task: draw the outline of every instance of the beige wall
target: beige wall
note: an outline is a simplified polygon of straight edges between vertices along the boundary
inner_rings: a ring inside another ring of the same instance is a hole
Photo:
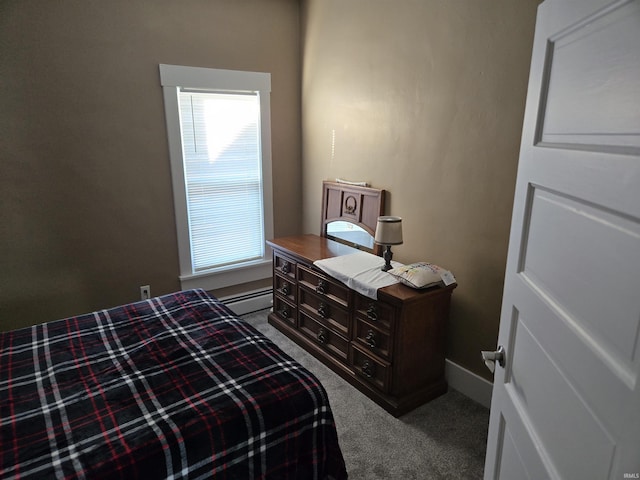
[[[404,216],[405,245],[394,248],[396,261],[430,260],[453,270],[459,280],[451,312],[448,357],[489,379],[479,359],[479,350],[494,348],[497,333],[508,232],[537,0],[303,0],[302,48],[300,52],[299,7],[297,0],[64,0],[60,2],[6,0],[0,1],[0,128],[3,133],[0,156],[0,331],[137,300],[139,285],[150,284],[154,295],[179,289],[174,217],[158,63],[271,72],[275,235],[319,231],[321,180],[339,177],[367,181],[390,192],[387,213]],[[303,89],[302,146],[300,139],[300,85]]]
[[[313,233],[319,232],[321,180],[340,178],[367,181],[390,192],[387,213],[403,217],[404,244],[394,248],[394,259],[402,262],[431,261],[453,271],[460,286],[454,291],[447,348],[449,359],[487,378],[491,378],[480,360],[480,350],[496,347],[509,229],[532,42],[538,0],[348,0],[306,0],[303,11],[303,231]]]
[[[275,232],[278,236],[300,231],[300,87],[299,6],[297,0],[64,0],[60,1],[6,0],[0,1],[0,132],[0,253],[0,331],[120,304],[139,299],[139,285],[150,284],[154,295],[179,289],[176,238],[162,97],[158,71],[158,63],[270,72],[272,76],[273,175],[278,181],[274,190]]]

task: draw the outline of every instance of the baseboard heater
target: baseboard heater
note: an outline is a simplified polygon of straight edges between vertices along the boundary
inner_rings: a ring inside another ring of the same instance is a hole
[[[241,293],[243,294],[234,295],[220,298],[221,301],[237,315],[242,315],[265,309],[272,307],[272,300],[273,296],[271,288],[267,288]]]

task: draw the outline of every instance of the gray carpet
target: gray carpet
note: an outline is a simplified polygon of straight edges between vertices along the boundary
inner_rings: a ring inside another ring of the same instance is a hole
[[[452,389],[444,395],[399,418],[395,418],[342,379],[328,368],[267,323],[268,309],[242,317],[277,344],[283,350],[316,375],[327,390],[337,427],[341,447],[349,475],[350,480],[375,480],[400,479],[404,480],[459,479],[482,479],[489,415],[487,409]]]

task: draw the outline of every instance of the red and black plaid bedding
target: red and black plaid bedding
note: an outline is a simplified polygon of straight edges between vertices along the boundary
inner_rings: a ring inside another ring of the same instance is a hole
[[[0,334],[0,478],[25,478],[150,479],[161,478],[220,479],[339,479],[347,477],[326,392],[316,378],[262,335],[202,290],[193,290]]]

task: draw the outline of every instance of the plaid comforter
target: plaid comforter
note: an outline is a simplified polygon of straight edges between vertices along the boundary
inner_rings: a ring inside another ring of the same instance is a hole
[[[347,478],[326,393],[316,378],[251,327],[202,290],[193,290],[0,334],[0,478],[20,478],[155,479],[159,478],[274,479],[316,479]]]

